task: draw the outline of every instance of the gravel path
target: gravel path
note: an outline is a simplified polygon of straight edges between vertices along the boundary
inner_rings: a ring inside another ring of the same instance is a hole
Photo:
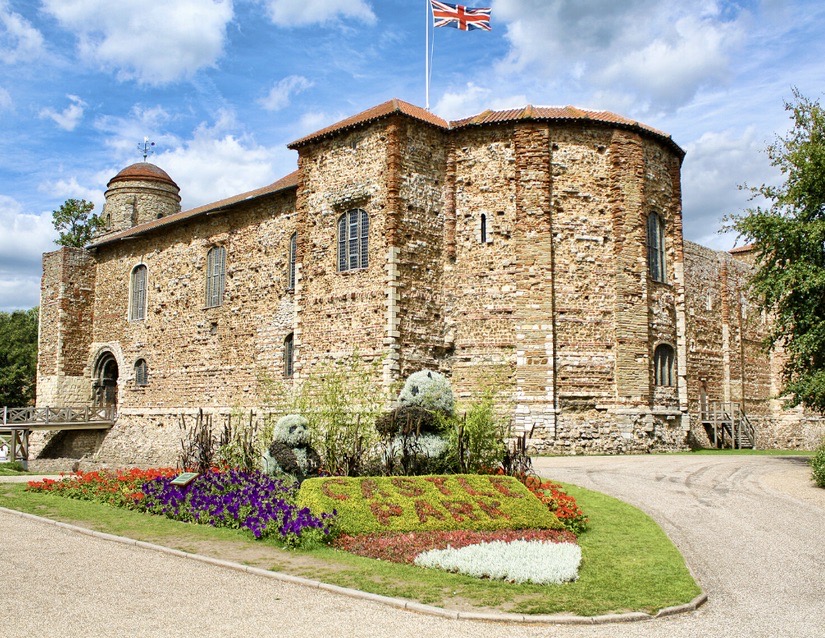
[[[357,599],[252,575],[83,535],[0,511],[0,538],[3,544],[5,571],[0,636],[255,636],[406,637],[499,637],[558,636],[562,638],[607,636],[628,637],[819,637],[825,633],[825,494],[810,486],[804,461],[786,457],[733,457],[651,456],[647,457],[592,457],[538,459],[535,466],[544,475],[603,491],[633,503],[653,516],[681,549],[710,601],[696,612],[653,621],[597,626],[508,625],[429,617]]]

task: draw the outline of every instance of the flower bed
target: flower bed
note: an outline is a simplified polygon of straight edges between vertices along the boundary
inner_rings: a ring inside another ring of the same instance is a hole
[[[586,531],[588,519],[574,498],[566,493],[559,484],[533,476],[525,476],[519,478],[531,492],[552,511],[564,527],[578,536]]]
[[[343,534],[335,538],[332,543],[335,548],[362,556],[392,562],[413,564],[416,557],[423,552],[436,549],[457,548],[495,541],[510,542],[516,540],[537,541],[559,543],[576,543],[576,536],[567,530],[509,530],[487,531],[456,530],[452,531],[407,532],[389,532],[357,535]]]
[[[449,475],[441,476],[352,478],[335,477],[306,480],[301,486],[298,501],[316,514],[336,510],[335,529],[341,533],[354,534],[388,531],[536,529],[562,529],[560,522],[535,495],[517,480],[506,476]]]
[[[171,484],[177,472],[168,468],[151,470],[105,471],[74,474],[60,481],[48,480],[29,483],[29,490],[59,494],[63,496],[99,502],[164,516],[181,521],[248,530],[257,538],[278,535],[288,543],[295,543],[302,534],[308,531],[328,532],[326,524],[327,514],[312,515],[310,511],[295,504],[296,492],[294,484],[272,478],[260,472],[245,472],[234,470],[210,472],[200,475],[185,487]]]

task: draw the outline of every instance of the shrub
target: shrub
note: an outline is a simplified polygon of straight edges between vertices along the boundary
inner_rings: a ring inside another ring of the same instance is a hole
[[[416,407],[449,415],[454,412],[454,397],[448,380],[438,372],[427,370],[423,370],[412,374],[408,377],[398,399],[400,405]]]
[[[825,440],[821,443],[810,460],[810,462],[812,469],[812,477],[815,483],[818,487],[825,488]]]
[[[504,476],[451,475],[447,476],[352,478],[339,477],[310,479],[302,483],[297,502],[317,514],[336,510],[335,532],[352,534],[391,531],[531,529],[562,529],[561,523],[531,492],[516,479]]]
[[[495,410],[494,393],[489,389],[470,405],[463,416],[443,419],[449,443],[448,458],[458,467],[460,472],[467,473],[489,472],[497,469],[501,466],[507,454],[507,447],[505,441],[509,434],[510,427],[509,420],[498,415]]]

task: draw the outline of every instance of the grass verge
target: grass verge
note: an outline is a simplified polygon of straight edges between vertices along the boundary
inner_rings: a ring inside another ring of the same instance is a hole
[[[590,531],[580,537],[583,559],[578,581],[561,585],[514,585],[363,558],[325,547],[301,550],[283,550],[270,543],[255,541],[249,533],[191,525],[98,504],[51,495],[25,492],[23,485],[1,484],[0,489],[0,506],[11,508],[101,531],[305,577],[388,596],[394,596],[452,609],[471,611],[499,611],[530,614],[572,613],[585,616],[628,611],[654,612],[661,608],[688,602],[700,592],[679,553],[661,529],[645,514],[633,507],[603,494],[570,485],[564,486],[590,516]]]

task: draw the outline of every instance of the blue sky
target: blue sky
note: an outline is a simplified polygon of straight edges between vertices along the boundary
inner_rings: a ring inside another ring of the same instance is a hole
[[[0,311],[31,307],[38,304],[41,253],[54,248],[50,213],[70,197],[89,199],[101,210],[106,182],[122,168],[143,158],[137,147],[146,135],[157,144],[149,160],[165,169],[180,186],[185,209],[265,185],[296,168],[297,155],[284,146],[298,137],[393,97],[424,106],[425,0],[11,0],[0,2]],[[790,122],[783,106],[795,85],[809,98],[820,99],[825,88],[825,4],[815,0],[718,2],[713,0],[666,2],[659,0],[491,0],[493,32],[436,29],[430,107],[441,116],[453,120],[486,110],[526,105],[566,105],[614,111],[666,131],[688,152],[682,169],[685,237],[716,248],[731,248],[735,238],[716,233],[723,215],[748,205],[738,185],[778,181],[764,154],[765,146],[787,130]]]

